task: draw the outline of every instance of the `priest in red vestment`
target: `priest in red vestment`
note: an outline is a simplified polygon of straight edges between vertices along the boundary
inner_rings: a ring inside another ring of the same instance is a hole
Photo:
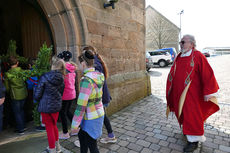
[[[199,51],[195,50],[196,44],[194,36],[190,35],[185,35],[181,40],[180,44],[181,50],[174,62],[168,75],[166,90],[167,108],[166,114],[168,118],[169,112],[174,112],[177,118],[180,125],[183,129],[183,134],[186,135],[188,142],[184,149],[185,152],[194,151],[198,146],[198,142],[204,142],[206,138],[204,136],[204,123],[207,118],[211,115],[219,110],[219,107],[217,101],[216,94],[219,88],[218,84],[214,75],[214,73],[205,56]]]

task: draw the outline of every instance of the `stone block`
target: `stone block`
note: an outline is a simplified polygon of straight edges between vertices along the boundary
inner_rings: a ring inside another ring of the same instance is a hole
[[[127,147],[127,148],[132,150],[135,151],[140,152],[141,151],[143,147],[139,145],[132,143],[130,143]]]
[[[149,147],[151,143],[147,141],[143,140],[137,140],[136,144],[140,145],[144,147]]]
[[[149,148],[153,150],[158,151],[161,147],[159,145],[155,144],[151,144]]]
[[[108,33],[108,25],[103,23],[96,22],[92,20],[86,20],[88,28],[89,33],[100,35],[106,36]],[[105,38],[111,40],[114,38],[112,37],[107,37]]]
[[[221,151],[230,152],[230,146],[228,146],[220,145],[219,148]]]

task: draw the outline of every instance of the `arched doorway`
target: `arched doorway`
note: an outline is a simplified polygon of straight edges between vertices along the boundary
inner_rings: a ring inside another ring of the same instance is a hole
[[[27,58],[36,58],[39,49],[45,41],[48,46],[53,45],[53,54],[55,51],[55,46],[53,38],[51,29],[44,13],[40,6],[37,2],[37,0],[8,0],[6,1],[0,1],[0,55],[6,54],[10,40],[16,40],[17,49],[16,51],[18,55],[23,56]],[[4,127],[10,124],[13,125],[14,123],[13,115],[10,104],[10,99],[7,95],[4,105]],[[24,110],[25,110],[25,116],[27,121],[32,120],[32,113],[33,109],[32,94],[30,94],[26,102]]]
[[[71,1],[62,1],[40,0],[10,0],[6,1],[0,1],[0,21],[5,23],[0,24],[0,55],[6,53],[7,48],[9,40],[14,39],[17,43],[17,52],[20,56],[31,57],[36,57],[38,51],[42,43],[46,41],[48,45],[53,44],[54,53],[57,53],[63,50],[70,50],[73,54],[73,60],[75,61],[77,56],[82,45],[89,44],[87,23],[82,9],[81,3],[79,0]],[[3,110],[6,112],[5,117],[9,118],[10,110]],[[25,108],[26,110],[30,110],[30,108]],[[8,118],[4,120],[9,120]]]

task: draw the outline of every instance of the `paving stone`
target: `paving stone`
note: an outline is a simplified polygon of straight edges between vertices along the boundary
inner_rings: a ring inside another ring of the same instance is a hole
[[[161,148],[159,145],[155,144],[151,144],[149,148],[154,150],[157,151]]]
[[[138,134],[136,138],[138,139],[142,139],[142,140],[146,138],[147,136],[143,134]]]
[[[152,153],[153,151],[148,148],[142,148],[144,149],[140,152],[143,153]]]
[[[123,128],[124,126],[124,124],[118,124],[114,126],[118,128]]]
[[[215,150],[212,148],[210,148],[206,146],[202,146],[201,148],[201,152],[204,153],[211,153]]]
[[[178,139],[176,143],[180,145],[185,146],[187,143],[188,142],[181,139]]]
[[[221,151],[230,152],[230,146],[228,146],[220,145],[219,148]]]
[[[125,134],[132,137],[136,137],[138,134],[138,133],[131,131],[126,131],[126,133]]]
[[[137,139],[136,144],[140,145],[144,147],[149,147],[151,143],[144,140],[138,140]]]
[[[136,139],[138,138],[131,137],[127,138],[127,141],[130,142],[134,143],[138,140]]]
[[[167,140],[168,137],[164,135],[160,134],[155,134],[154,137],[159,139],[166,140]]]
[[[229,144],[229,142],[222,140],[218,139],[214,139],[213,142],[214,143],[226,146],[230,145]]]
[[[168,137],[167,141],[169,142],[176,143],[177,139],[176,138]]]
[[[154,133],[152,132],[146,132],[145,135],[150,136],[154,136]]]
[[[171,149],[167,147],[161,147],[159,151],[159,152],[164,153],[170,153]]]
[[[123,140],[121,141],[117,144],[123,147],[127,146],[129,143],[130,142],[126,141]]]
[[[140,134],[145,134],[147,132],[141,129],[135,129],[134,131]]]
[[[135,130],[135,128],[131,126],[124,126],[123,128],[127,130],[131,131]]]
[[[117,151],[119,153],[126,153],[130,150],[129,149],[124,147],[120,147]]]
[[[172,143],[170,143],[169,146],[169,148],[174,149],[172,150],[183,151],[183,148],[184,146]]]
[[[146,127],[146,126],[139,124],[135,124],[134,126],[135,128],[144,130]]]
[[[160,146],[164,146],[165,147],[169,145],[169,142],[162,140],[160,140],[159,144]]]
[[[167,136],[173,137],[174,135],[174,133],[167,131],[162,131],[161,134],[166,136],[169,137]]]
[[[180,133],[181,134],[177,134],[173,135],[176,137],[174,138],[180,139],[184,139],[186,137],[184,135]]]
[[[126,122],[123,124],[131,127],[132,127],[136,124],[135,123],[128,121],[130,122]]]
[[[120,146],[116,144],[112,144],[109,148],[114,151],[118,150],[120,147]]]
[[[110,151],[108,149],[104,148],[100,148],[100,153],[108,153]]]
[[[130,143],[127,147],[127,148],[132,150],[135,151],[140,152],[142,149],[144,147],[133,143]]]
[[[205,130],[205,134],[206,133],[214,135],[218,135],[218,132],[213,130]]]
[[[120,133],[126,133],[126,130],[122,128],[114,128],[113,130]]]
[[[160,139],[148,136],[148,137],[145,138],[145,140],[151,143],[157,143],[161,140]]]
[[[205,142],[201,145],[206,146],[210,148],[217,149],[219,148],[219,145],[215,143],[211,142],[206,142],[208,141]]]
[[[155,129],[154,128],[153,133],[159,133],[160,134],[161,133],[161,129]]]

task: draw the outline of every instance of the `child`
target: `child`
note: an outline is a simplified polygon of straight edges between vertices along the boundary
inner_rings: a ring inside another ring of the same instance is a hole
[[[33,100],[34,104],[33,113],[33,117],[34,123],[36,127],[36,131],[45,131],[45,126],[42,122],[42,118],[40,114],[37,110],[38,103],[33,97]],[[38,77],[36,76],[32,76],[34,77],[30,77],[26,82],[27,82],[27,88],[30,96],[31,94],[32,98],[33,96],[33,93],[36,88],[38,84]],[[35,59],[31,59],[33,58],[29,59],[29,65],[28,65],[30,70],[33,71],[33,68],[32,67],[35,63]]]
[[[65,62],[66,70],[66,74],[64,80],[65,85],[64,92],[62,98],[62,108],[60,112],[60,117],[61,117],[63,133],[59,135],[59,139],[66,139],[70,138],[70,136],[68,132],[67,120],[67,116],[71,123],[73,116],[73,115],[70,111],[71,104],[73,103],[76,98],[75,82],[76,72],[75,74],[76,68],[76,63],[75,65],[72,61],[71,63],[70,60],[72,57],[72,53],[68,51],[64,51],[57,55],[59,56],[56,57],[63,59]]]
[[[103,73],[97,72],[93,66],[94,64],[94,57],[93,52],[83,47],[83,53],[78,57],[79,61],[79,69],[83,72],[83,76],[81,79],[79,96],[77,102],[77,107],[75,111],[72,123],[72,127],[71,132],[76,133],[79,129],[80,124],[81,128],[78,135],[80,142],[80,149],[81,153],[87,153],[89,147],[90,153],[99,153],[97,145],[97,139],[101,136],[104,118],[104,111],[102,101],[102,89],[104,81],[104,77]]]
[[[6,90],[4,85],[3,84],[2,80],[2,76],[0,76],[0,133],[2,131],[3,123],[3,105],[5,98],[5,90]],[[1,72],[1,65],[0,67],[0,74]],[[1,59],[0,61],[0,66],[1,64]]]
[[[107,108],[111,100],[110,92],[109,91],[106,80],[108,77],[108,75],[107,68],[103,59],[102,58],[96,51],[92,46],[85,47],[94,52],[94,64],[95,70],[100,72],[104,74],[105,78],[104,84],[103,87],[102,103],[103,103],[104,109],[104,111],[106,106]],[[101,141],[99,142],[104,143],[116,143],[117,141],[117,140],[113,132],[112,127],[110,123],[110,121],[105,112],[104,119],[104,124],[108,134],[108,136],[99,140]]]
[[[11,103],[12,109],[15,117],[17,130],[16,131],[20,134],[24,134],[25,129],[24,108],[23,110],[24,105],[27,95],[27,90],[26,85],[23,79],[19,74],[19,73],[23,71],[18,65],[19,63],[16,57],[12,56],[11,56],[9,60],[9,64],[11,68],[8,72],[6,72],[5,82],[6,90],[10,93],[11,101],[12,99]]]
[[[39,101],[38,110],[41,113],[42,117],[42,122],[45,124],[48,140],[49,145],[48,152],[52,153],[61,152],[61,150],[58,137],[58,133],[57,122],[60,109],[61,111],[62,100],[62,96],[64,89],[64,79],[63,75],[65,74],[65,64],[63,60],[54,58],[53,61],[50,72],[48,72],[41,76],[37,88],[35,89],[34,96],[35,100]]]

